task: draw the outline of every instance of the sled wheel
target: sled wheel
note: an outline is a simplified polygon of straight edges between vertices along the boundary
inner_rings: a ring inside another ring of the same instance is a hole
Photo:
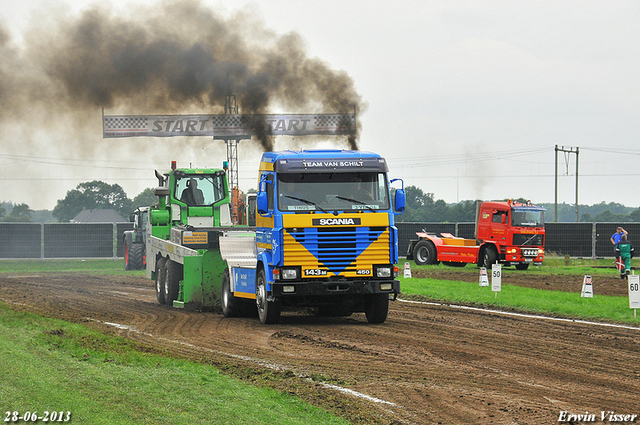
[[[164,286],[165,278],[165,263],[166,259],[164,257],[160,257],[156,262],[155,277],[155,289],[157,300],[161,304],[166,304],[164,291],[165,292]]]
[[[226,268],[223,274],[221,288],[221,292],[222,312],[225,317],[235,317],[240,315],[239,300],[231,293],[230,286],[230,279],[229,270]]]
[[[165,297],[165,301],[167,305],[172,306],[174,300],[178,299],[179,288],[179,284],[182,279],[182,265],[176,262],[171,260],[167,260],[165,266],[165,277],[164,281]]]

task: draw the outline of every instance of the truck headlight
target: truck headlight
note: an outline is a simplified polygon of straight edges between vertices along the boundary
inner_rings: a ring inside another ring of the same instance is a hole
[[[281,268],[280,271],[280,275],[282,280],[294,280],[298,279],[298,270],[295,268]]]
[[[385,265],[383,266],[379,266],[375,267],[375,276],[379,278],[388,278],[392,276],[392,266],[390,265]]]

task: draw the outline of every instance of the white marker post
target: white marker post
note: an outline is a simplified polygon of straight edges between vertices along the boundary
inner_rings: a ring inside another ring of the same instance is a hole
[[[410,278],[412,277],[411,273],[410,264],[409,262],[405,262],[404,269],[404,278]]]
[[[585,275],[583,281],[582,289],[581,293],[581,297],[593,298],[593,296],[592,277],[587,275]]]
[[[501,264],[493,264],[492,267],[492,290],[495,294],[495,298],[497,298],[497,292],[501,292]]]
[[[636,316],[636,309],[640,307],[640,275],[633,274],[628,276],[628,282],[629,304],[630,308],[634,308],[634,319]]]
[[[485,267],[482,267],[480,271],[480,275],[479,284],[480,287],[488,287],[489,285],[488,277],[487,275],[487,271]]]

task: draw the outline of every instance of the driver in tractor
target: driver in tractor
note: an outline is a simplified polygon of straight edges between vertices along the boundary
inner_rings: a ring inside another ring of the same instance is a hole
[[[204,204],[204,196],[202,190],[198,189],[197,181],[191,177],[187,182],[187,186],[182,192],[180,200],[185,203],[189,205],[200,205]]]

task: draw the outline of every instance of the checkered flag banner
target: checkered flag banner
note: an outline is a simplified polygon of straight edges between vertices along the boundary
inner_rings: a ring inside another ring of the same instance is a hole
[[[246,114],[236,115],[223,114],[225,115],[168,115],[146,116],[103,116],[103,138],[144,137],[206,136],[221,139],[235,139],[248,138],[259,133],[266,133],[273,136],[286,135],[293,136],[316,135],[356,135],[356,114],[318,114],[272,115],[267,114],[257,115]]]

